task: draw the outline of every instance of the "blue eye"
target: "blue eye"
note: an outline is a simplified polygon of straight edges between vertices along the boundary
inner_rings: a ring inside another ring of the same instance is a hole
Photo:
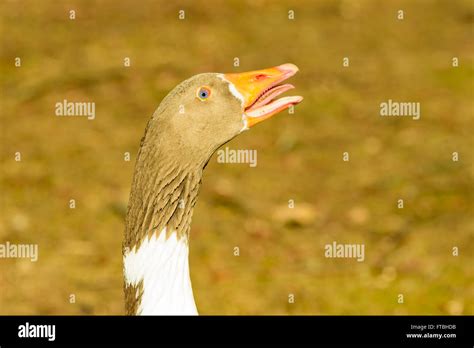
[[[210,96],[211,92],[209,88],[205,87],[200,87],[202,88],[199,88],[197,95],[199,99],[204,100],[208,98]]]

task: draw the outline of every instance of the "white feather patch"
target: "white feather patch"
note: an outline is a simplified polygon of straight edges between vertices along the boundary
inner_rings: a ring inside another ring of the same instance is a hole
[[[229,90],[233,96],[237,98],[240,102],[243,109],[244,103],[244,99],[242,95],[236,88],[234,84],[226,79],[225,78],[223,74],[218,74],[217,77],[218,77],[222,80],[228,83],[228,86]],[[242,132],[249,129],[247,121],[247,117],[244,113],[242,116],[243,126],[240,132]]]
[[[225,78],[223,74],[218,74],[217,77],[228,83],[228,87],[231,94],[239,100],[242,106],[244,105],[244,99],[242,95],[236,88],[233,83],[229,81],[226,79]]]
[[[151,238],[146,237],[138,249],[134,248],[124,256],[124,271],[126,284],[135,286],[143,279],[143,292],[140,305],[136,314],[141,315],[197,315],[197,309],[194,301],[189,271],[189,263],[188,259],[189,251],[185,238],[177,239],[177,232],[172,232],[166,240],[166,227],[157,238],[155,233]]]
[[[242,132],[249,129],[248,126],[247,116],[244,114],[243,113],[242,118],[243,126],[241,130],[239,131]]]

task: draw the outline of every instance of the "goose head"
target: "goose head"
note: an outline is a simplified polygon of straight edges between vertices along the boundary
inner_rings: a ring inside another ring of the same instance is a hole
[[[302,101],[302,96],[275,97],[295,87],[283,82],[299,70],[294,64],[284,64],[276,67],[241,73],[205,73],[194,76],[175,87],[162,101],[147,125],[136,162],[127,214],[123,253],[124,259],[125,300],[127,314],[197,314],[191,287],[188,262],[189,233],[193,208],[196,203],[202,176],[202,172],[213,153],[221,146],[242,132],[271,117],[283,110]]]
[[[170,152],[179,152],[180,157],[187,154],[188,158],[183,158],[188,164],[190,160],[201,162],[207,162],[217,148],[224,144],[242,132],[267,119],[290,106],[299,103],[303,98],[299,96],[291,96],[274,100],[277,96],[295,87],[290,84],[282,84],[282,82],[295,74],[299,70],[294,64],[285,64],[275,67],[251,72],[226,74],[208,73],[196,75],[181,83],[165,97],[155,115],[152,119],[149,127],[154,127],[156,131],[156,140],[162,146],[168,147]]]

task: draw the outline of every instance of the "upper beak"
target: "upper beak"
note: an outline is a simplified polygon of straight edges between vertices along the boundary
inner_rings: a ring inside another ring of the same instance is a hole
[[[236,73],[224,74],[224,78],[232,84],[243,99],[244,116],[247,122],[247,126],[250,127],[270,117],[292,105],[297,104],[304,99],[300,96],[292,96],[274,100],[275,97],[294,87],[290,84],[278,85],[283,81],[296,74],[299,69],[293,64],[288,63],[271,68],[241,73]]]

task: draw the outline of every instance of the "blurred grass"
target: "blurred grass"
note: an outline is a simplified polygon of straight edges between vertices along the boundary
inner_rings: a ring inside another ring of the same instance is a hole
[[[472,35],[474,8],[472,1],[183,1],[179,2],[151,1],[4,1],[0,1],[1,22],[1,191],[0,242],[39,243],[40,255],[37,264],[26,260],[0,260],[0,314],[122,314],[123,310],[121,248],[124,217],[136,152],[146,123],[164,95],[183,79],[204,71],[245,71],[293,62],[301,69],[293,81],[304,100],[293,115],[283,114],[230,142],[229,147],[258,149],[258,166],[209,164],[194,217],[191,235],[191,273],[198,309],[205,314],[473,314],[473,135],[473,58]],[[379,103],[388,99],[421,102],[421,120],[379,118]],[[366,243],[366,262],[324,258],[324,244],[331,243]],[[54,104],[63,100],[96,102],[96,119],[54,117]],[[294,224],[281,214],[289,199],[296,200],[295,214],[310,217]],[[297,13],[294,22],[286,19],[289,8]],[[405,10],[405,21],[395,19],[398,9]],[[123,68],[123,57],[131,57],[132,67]],[[460,152],[460,162],[451,162],[452,151]],[[177,20],[179,9],[186,10],[186,21]],[[14,57],[22,57],[22,68],[14,68]],[[69,9],[76,9],[76,21],[68,20]],[[133,161],[123,162],[123,152],[131,152]],[[398,198],[406,200],[403,211],[396,208]],[[341,67],[344,56],[350,57],[350,68]],[[451,59],[459,56],[460,67],[452,68]],[[350,152],[350,162],[342,162],[342,152]],[[452,257],[452,246],[460,247],[460,256]],[[233,68],[233,57],[240,57],[241,67]],[[404,293],[405,304],[397,304],[397,294]],[[13,161],[17,150],[22,153],[22,162]],[[288,293],[295,294],[295,304],[288,304]],[[77,303],[69,304],[69,294],[75,294]],[[240,247],[240,257],[233,256],[233,247]],[[71,198],[77,201],[75,210],[68,207]]]

